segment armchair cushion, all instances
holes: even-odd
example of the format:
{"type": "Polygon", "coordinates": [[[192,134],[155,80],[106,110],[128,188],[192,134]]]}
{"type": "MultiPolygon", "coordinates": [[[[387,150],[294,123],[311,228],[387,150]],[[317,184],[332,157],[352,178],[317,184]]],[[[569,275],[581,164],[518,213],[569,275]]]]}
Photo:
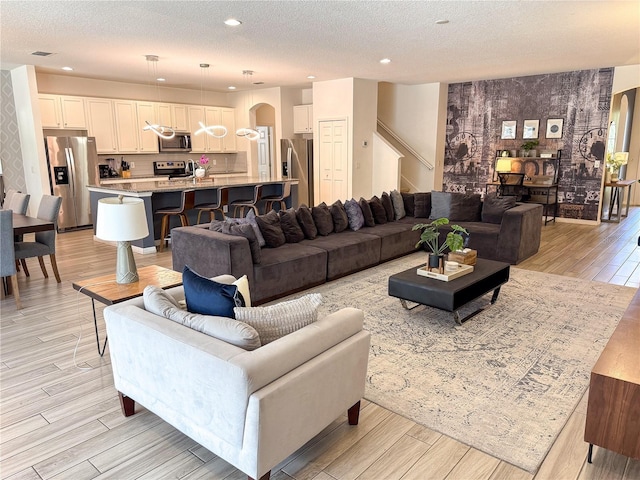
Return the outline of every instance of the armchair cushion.
{"type": "Polygon", "coordinates": [[[189,266],[185,266],[183,273],[183,283],[187,310],[194,313],[234,318],[234,307],[245,305],[244,300],[239,292],[237,285],[229,285],[217,282],[201,276],[194,272],[189,266]]]}
{"type": "Polygon", "coordinates": [[[235,318],[251,326],[258,332],[262,346],[295,331],[317,320],[318,309],[322,301],[321,294],[308,294],[299,298],[264,307],[234,307],[235,318]]]}

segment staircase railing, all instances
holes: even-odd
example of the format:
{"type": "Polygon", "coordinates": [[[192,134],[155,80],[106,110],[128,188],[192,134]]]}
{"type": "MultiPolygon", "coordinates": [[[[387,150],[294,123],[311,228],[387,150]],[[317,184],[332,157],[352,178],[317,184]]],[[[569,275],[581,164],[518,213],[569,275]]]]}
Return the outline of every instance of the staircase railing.
{"type": "Polygon", "coordinates": [[[427,160],[420,154],[415,150],[405,141],[394,132],[382,121],[378,117],[377,122],[378,126],[381,128],[395,140],[413,156],[430,170],[434,170],[434,165],[427,160]]]}

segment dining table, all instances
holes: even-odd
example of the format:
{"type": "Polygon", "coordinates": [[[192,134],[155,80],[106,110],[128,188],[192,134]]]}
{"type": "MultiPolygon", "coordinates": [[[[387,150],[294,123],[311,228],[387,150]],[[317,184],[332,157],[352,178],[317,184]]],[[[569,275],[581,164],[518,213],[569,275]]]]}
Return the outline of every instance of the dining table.
{"type": "Polygon", "coordinates": [[[15,236],[20,236],[25,234],[32,233],[54,230],[55,226],[54,222],[40,219],[36,217],[32,217],[25,215],[13,213],[13,232],[15,236]]]}

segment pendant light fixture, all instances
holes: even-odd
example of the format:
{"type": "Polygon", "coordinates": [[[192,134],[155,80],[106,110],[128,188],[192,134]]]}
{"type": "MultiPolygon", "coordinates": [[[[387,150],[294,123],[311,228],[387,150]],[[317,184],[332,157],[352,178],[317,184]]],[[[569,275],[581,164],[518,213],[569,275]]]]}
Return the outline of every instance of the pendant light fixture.
{"type": "MultiPolygon", "coordinates": [[[[203,122],[199,120],[198,125],[201,127],[194,133],[197,135],[204,133],[216,138],[222,138],[226,136],[228,132],[227,128],[222,125],[214,125],[208,126],[203,122]]],[[[203,85],[205,73],[208,72],[209,64],[203,63],[200,64],[201,72],[201,103],[204,113],[203,85]]]]}
{"type": "MultiPolygon", "coordinates": [[[[175,130],[168,126],[163,126],[156,123],[151,123],[147,120],[145,120],[146,126],[142,129],[145,131],[151,131],[161,138],[168,139],[175,137],[175,130]]],[[[158,78],[157,71],[158,55],[146,55],[147,66],[149,82],[150,87],[151,72],[153,69],[153,78],[158,78]]],[[[159,101],[159,89],[156,79],[156,95],[159,101]]]]}
{"type": "MultiPolygon", "coordinates": [[[[247,139],[251,141],[259,140],[260,136],[260,133],[254,129],[250,127],[246,127],[244,128],[240,128],[236,130],[236,135],[247,139]]],[[[245,84],[249,87],[250,77],[255,73],[251,70],[243,70],[243,76],[245,79],[245,84]]],[[[248,93],[249,89],[247,89],[247,94],[245,99],[246,110],[248,114],[250,109],[253,102],[253,95],[251,95],[251,102],[248,102],[248,93]]]]}

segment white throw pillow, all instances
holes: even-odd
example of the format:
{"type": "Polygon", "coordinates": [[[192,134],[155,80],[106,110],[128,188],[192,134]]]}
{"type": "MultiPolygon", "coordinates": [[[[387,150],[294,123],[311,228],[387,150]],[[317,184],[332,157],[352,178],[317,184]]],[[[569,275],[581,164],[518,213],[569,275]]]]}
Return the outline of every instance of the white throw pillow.
{"type": "Polygon", "coordinates": [[[234,307],[234,313],[237,321],[241,321],[251,326],[258,332],[262,346],[295,331],[317,320],[318,310],[323,298],[320,294],[308,294],[299,298],[264,307],[234,307]]]}
{"type": "Polygon", "coordinates": [[[261,346],[260,338],[258,332],[248,324],[230,318],[197,314],[183,310],[171,295],[157,286],[147,286],[143,292],[144,305],[146,310],[157,315],[162,316],[190,328],[223,341],[247,350],[253,350],[261,346]]]}
{"type": "Polygon", "coordinates": [[[241,294],[244,300],[246,307],[251,307],[251,303],[249,283],[246,274],[236,280],[234,276],[227,274],[214,277],[210,278],[218,283],[231,284],[237,286],[238,290],[241,294]]]}

